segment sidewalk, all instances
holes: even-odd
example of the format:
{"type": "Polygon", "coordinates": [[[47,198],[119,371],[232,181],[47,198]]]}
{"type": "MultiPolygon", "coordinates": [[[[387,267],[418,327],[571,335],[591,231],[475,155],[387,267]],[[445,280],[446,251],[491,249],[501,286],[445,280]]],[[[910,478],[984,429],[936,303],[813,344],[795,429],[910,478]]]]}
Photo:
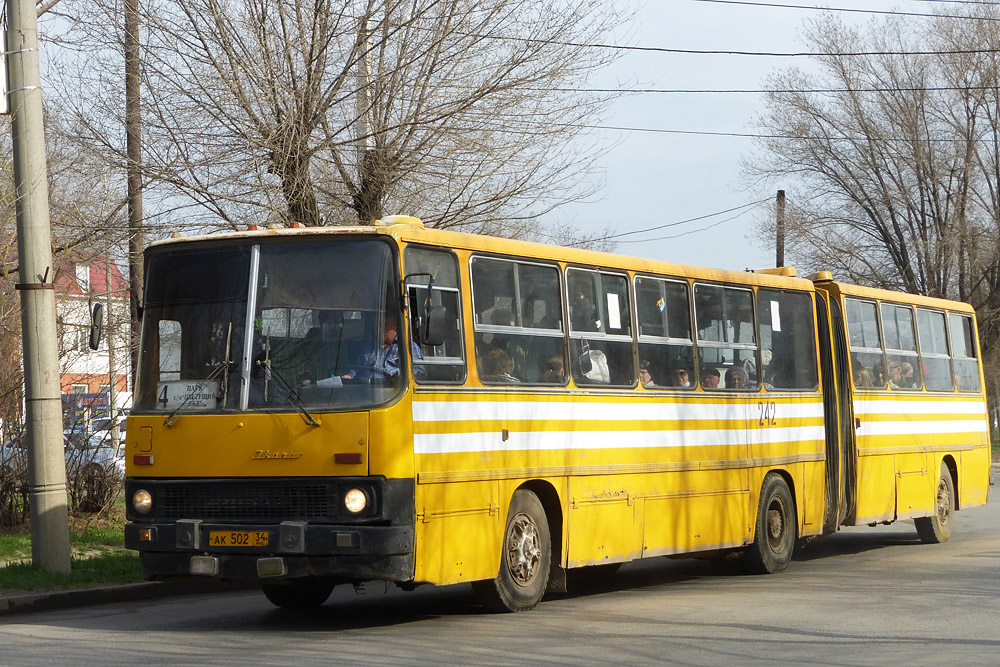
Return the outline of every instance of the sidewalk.
{"type": "Polygon", "coordinates": [[[216,583],[196,582],[148,582],[115,586],[40,592],[11,595],[0,593],[0,618],[14,614],[61,609],[91,605],[126,602],[155,599],[172,596],[231,592],[235,591],[252,590],[259,586],[255,583],[216,583]]]}

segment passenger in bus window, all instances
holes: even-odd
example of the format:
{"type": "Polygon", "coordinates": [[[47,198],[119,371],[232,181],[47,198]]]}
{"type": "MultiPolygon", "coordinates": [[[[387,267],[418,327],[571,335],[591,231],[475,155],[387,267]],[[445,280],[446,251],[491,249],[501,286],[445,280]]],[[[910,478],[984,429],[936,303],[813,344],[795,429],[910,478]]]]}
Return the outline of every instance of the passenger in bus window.
{"type": "Polygon", "coordinates": [[[559,356],[552,356],[547,360],[544,375],[544,382],[552,384],[565,384],[565,366],[563,358],[559,356]]]}
{"type": "Polygon", "coordinates": [[[663,386],[656,383],[651,372],[651,363],[647,360],[643,360],[640,364],[639,378],[644,388],[655,389],[664,388],[663,386]]]}
{"type": "Polygon", "coordinates": [[[678,368],[673,371],[674,386],[683,388],[687,388],[691,386],[688,371],[684,368],[678,368]]]}
{"type": "Polygon", "coordinates": [[[889,362],[889,383],[891,387],[897,389],[901,388],[902,376],[902,366],[898,360],[893,360],[889,362]]]}
{"type": "Polygon", "coordinates": [[[495,347],[487,352],[483,359],[483,380],[490,383],[513,384],[520,383],[519,379],[511,375],[514,365],[513,359],[508,351],[501,347],[495,347]]]}
{"type": "Polygon", "coordinates": [[[917,386],[917,382],[914,376],[914,370],[912,365],[908,362],[903,362],[901,365],[901,372],[900,387],[905,388],[913,388],[917,386]]]}
{"type": "Polygon", "coordinates": [[[577,331],[587,331],[591,332],[599,330],[600,326],[597,315],[597,310],[592,299],[586,295],[582,287],[576,290],[576,295],[572,300],[570,306],[570,313],[573,329],[577,331]]]}
{"type": "MultiPolygon", "coordinates": [[[[502,347],[508,352],[513,361],[513,374],[519,377],[527,377],[528,363],[527,358],[529,353],[526,346],[525,337],[519,335],[499,334],[493,334],[492,341],[495,346],[502,347]]],[[[509,308],[498,308],[490,314],[490,324],[506,327],[518,327],[515,314],[509,308]]]]}
{"type": "Polygon", "coordinates": [[[873,386],[873,382],[868,369],[861,365],[859,361],[854,360],[854,383],[857,388],[867,388],[873,386]]]}
{"type": "Polygon", "coordinates": [[[886,380],[884,366],[881,361],[877,361],[872,368],[872,386],[875,387],[884,388],[886,384],[886,380]]]}
{"type": "Polygon", "coordinates": [[[746,370],[743,368],[738,366],[729,369],[726,371],[725,380],[725,389],[737,389],[746,388],[748,384],[748,378],[746,370]]]}
{"type": "Polygon", "coordinates": [[[716,389],[719,387],[720,379],[720,372],[715,368],[707,368],[702,375],[702,386],[706,389],[716,389]]]}

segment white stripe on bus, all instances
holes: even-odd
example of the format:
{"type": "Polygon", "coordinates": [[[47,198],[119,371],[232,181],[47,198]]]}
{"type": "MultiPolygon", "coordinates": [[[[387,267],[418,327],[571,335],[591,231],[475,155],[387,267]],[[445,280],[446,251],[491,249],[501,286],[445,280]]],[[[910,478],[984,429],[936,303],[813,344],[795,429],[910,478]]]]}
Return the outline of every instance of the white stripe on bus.
{"type": "MultiPolygon", "coordinates": [[[[698,403],[681,401],[657,403],[606,403],[539,401],[413,401],[413,421],[418,422],[485,421],[503,420],[642,421],[741,420],[756,414],[758,399],[742,399],[726,403],[698,403]]],[[[774,417],[778,419],[823,418],[823,407],[820,401],[805,403],[778,403],[774,417]]]]}
{"type": "MultiPolygon", "coordinates": [[[[443,454],[512,451],[579,450],[711,446],[746,446],[746,429],[708,429],[704,430],[622,431],[507,431],[508,438],[505,442],[500,431],[440,434],[414,434],[414,449],[417,454],[443,454]]],[[[825,431],[821,425],[808,427],[774,428],[766,429],[767,443],[796,443],[805,450],[810,446],[818,452],[823,451],[825,431]]]]}
{"type": "Polygon", "coordinates": [[[930,414],[979,415],[986,416],[986,405],[982,399],[975,400],[949,401],[909,400],[854,400],[854,414],[911,414],[926,415],[930,414]]]}
{"type": "Polygon", "coordinates": [[[929,435],[953,435],[974,433],[979,434],[989,432],[988,423],[984,420],[958,420],[936,421],[923,420],[901,421],[868,421],[862,420],[861,425],[856,434],[862,436],[873,436],[896,435],[900,436],[929,435]]]}

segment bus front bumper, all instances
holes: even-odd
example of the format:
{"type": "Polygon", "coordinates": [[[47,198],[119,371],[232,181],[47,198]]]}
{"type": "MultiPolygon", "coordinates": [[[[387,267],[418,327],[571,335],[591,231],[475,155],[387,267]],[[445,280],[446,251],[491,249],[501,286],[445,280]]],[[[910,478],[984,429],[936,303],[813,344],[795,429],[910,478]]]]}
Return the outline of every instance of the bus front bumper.
{"type": "Polygon", "coordinates": [[[211,524],[193,520],[180,520],[173,522],[125,524],[125,546],[139,551],[144,577],[150,579],[201,577],[223,580],[265,580],[313,576],[355,581],[374,580],[411,581],[413,577],[414,530],[411,526],[334,525],[290,521],[279,524],[211,524]]]}

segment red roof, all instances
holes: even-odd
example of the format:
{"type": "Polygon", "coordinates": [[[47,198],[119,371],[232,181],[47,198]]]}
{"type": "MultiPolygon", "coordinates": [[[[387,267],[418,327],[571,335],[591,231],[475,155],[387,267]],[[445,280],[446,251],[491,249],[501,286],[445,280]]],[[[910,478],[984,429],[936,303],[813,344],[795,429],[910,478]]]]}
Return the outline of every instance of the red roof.
{"type": "Polygon", "coordinates": [[[125,297],[128,284],[116,263],[110,262],[110,289],[107,283],[106,257],[98,255],[85,259],[62,257],[56,260],[57,268],[54,283],[57,292],[73,295],[104,294],[110,291],[119,292],[118,296],[125,297]],[[89,270],[89,289],[84,290],[79,283],[76,276],[77,265],[86,265],[89,270]]]}

